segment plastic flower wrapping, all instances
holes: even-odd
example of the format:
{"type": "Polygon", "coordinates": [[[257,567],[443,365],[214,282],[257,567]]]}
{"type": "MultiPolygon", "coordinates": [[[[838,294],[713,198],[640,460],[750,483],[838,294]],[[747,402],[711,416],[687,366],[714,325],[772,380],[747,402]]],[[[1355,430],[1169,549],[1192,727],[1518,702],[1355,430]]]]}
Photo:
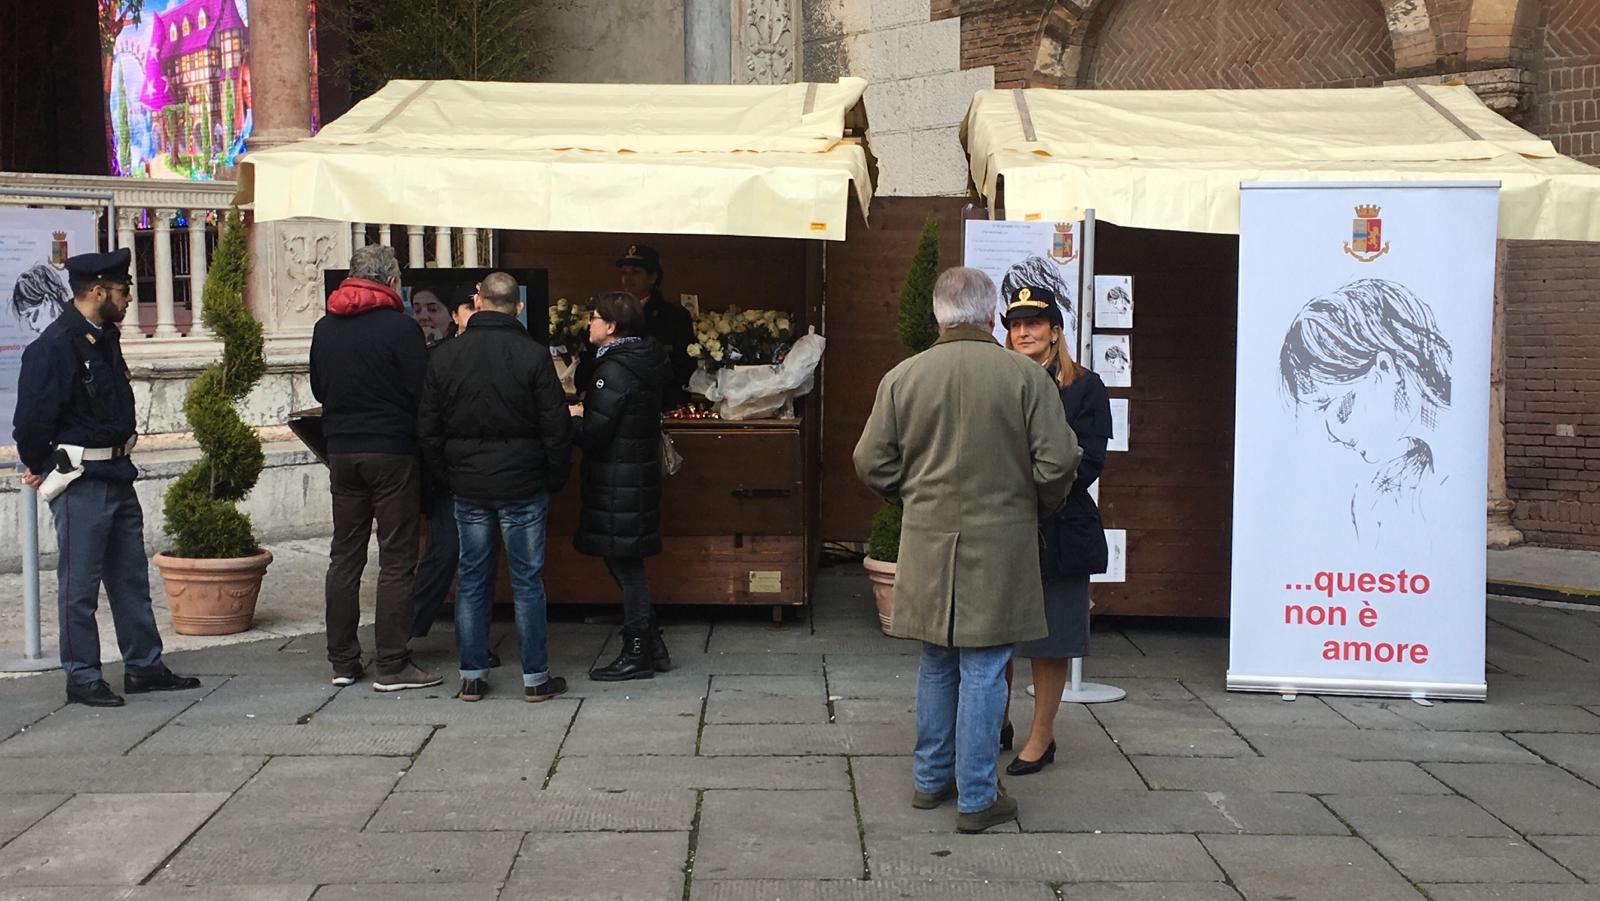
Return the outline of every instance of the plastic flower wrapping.
{"type": "Polygon", "coordinates": [[[550,340],[549,348],[553,356],[557,356],[569,363],[573,362],[586,345],[589,315],[588,306],[571,302],[562,297],[548,307],[548,320],[550,340]]]}
{"type": "Polygon", "coordinates": [[[705,313],[695,320],[696,341],[687,348],[687,353],[709,372],[740,365],[781,363],[794,341],[790,316],[787,312],[774,310],[744,310],[730,306],[726,311],[705,313]]]}

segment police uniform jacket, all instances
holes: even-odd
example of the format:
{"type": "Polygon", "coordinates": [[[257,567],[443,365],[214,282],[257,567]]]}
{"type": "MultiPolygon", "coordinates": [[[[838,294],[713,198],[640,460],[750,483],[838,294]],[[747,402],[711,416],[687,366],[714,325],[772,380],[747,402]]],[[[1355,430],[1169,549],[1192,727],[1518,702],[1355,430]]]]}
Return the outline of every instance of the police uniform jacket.
{"type": "Polygon", "coordinates": [[[989,647],[1045,637],[1048,633],[1039,560],[1038,520],[1060,508],[1075,479],[1082,452],[1062,413],[1058,388],[1041,365],[999,346],[986,329],[948,329],[933,346],[896,366],[881,380],[871,413],[853,455],[857,473],[869,488],[904,508],[890,635],[951,647],[989,647]]]}
{"type": "MultiPolygon", "coordinates": [[[[93,448],[122,447],[135,435],[135,403],[115,323],[96,328],[73,306],[69,306],[24,350],[18,384],[13,436],[23,463],[36,475],[48,472],[55,445],[64,443],[93,448]]],[[[125,456],[110,460],[84,462],[84,477],[132,483],[138,473],[130,459],[125,456]]]]}
{"type": "Polygon", "coordinates": [[[1102,472],[1112,431],[1108,393],[1101,378],[1092,371],[1081,369],[1073,382],[1059,391],[1064,414],[1083,452],[1074,481],[1063,507],[1040,520],[1041,548],[1041,569],[1046,579],[1102,573],[1107,570],[1108,550],[1099,510],[1089,490],[1102,472]]]}

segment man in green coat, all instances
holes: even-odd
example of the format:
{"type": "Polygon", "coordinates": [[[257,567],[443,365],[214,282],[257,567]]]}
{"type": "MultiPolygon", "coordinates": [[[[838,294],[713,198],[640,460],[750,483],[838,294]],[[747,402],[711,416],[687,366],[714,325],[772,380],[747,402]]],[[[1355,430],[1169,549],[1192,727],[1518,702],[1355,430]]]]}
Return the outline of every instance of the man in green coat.
{"type": "Polygon", "coordinates": [[[1038,518],[1059,508],[1072,485],[1081,451],[1061,409],[1058,389],[1043,367],[998,345],[993,336],[997,296],[992,281],[978,269],[953,268],[939,275],[932,301],[941,334],[934,346],[894,367],[880,383],[871,414],[853,454],[858,475],[874,491],[904,508],[891,634],[923,642],[917,693],[913,807],[929,810],[958,795],[958,829],[974,833],[1015,818],[1017,805],[998,784],[998,737],[1007,693],[1003,675],[1014,642],[1047,636],[1039,559],[1038,518]]]}

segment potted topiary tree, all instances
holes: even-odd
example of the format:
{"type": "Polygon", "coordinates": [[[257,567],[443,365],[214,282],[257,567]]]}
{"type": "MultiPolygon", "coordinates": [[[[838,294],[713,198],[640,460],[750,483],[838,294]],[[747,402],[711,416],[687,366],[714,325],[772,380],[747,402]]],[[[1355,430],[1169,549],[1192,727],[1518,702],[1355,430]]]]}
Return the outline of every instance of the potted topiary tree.
{"type": "MultiPolygon", "coordinates": [[[[932,310],[932,289],[938,273],[939,255],[939,229],[937,219],[931,215],[925,221],[910,268],[901,287],[897,326],[898,337],[910,353],[916,354],[932,346],[938,336],[938,327],[932,310]]],[[[872,582],[881,628],[888,633],[892,617],[893,596],[901,529],[901,508],[886,503],[873,518],[864,566],[872,582]]]]}
{"type": "Polygon", "coordinates": [[[182,635],[216,635],[236,633],[250,628],[264,573],[273,557],[257,545],[248,516],[234,507],[256,484],[265,461],[259,437],[238,414],[234,404],[246,395],[264,373],[262,326],[244,309],[243,289],[249,261],[245,230],[237,208],[227,214],[205,284],[202,323],[223,342],[222,358],[207,365],[185,395],[184,413],[202,451],[200,459],[173,482],[164,499],[165,532],[173,541],[172,549],[153,558],[165,583],[174,629],[182,635]]]}

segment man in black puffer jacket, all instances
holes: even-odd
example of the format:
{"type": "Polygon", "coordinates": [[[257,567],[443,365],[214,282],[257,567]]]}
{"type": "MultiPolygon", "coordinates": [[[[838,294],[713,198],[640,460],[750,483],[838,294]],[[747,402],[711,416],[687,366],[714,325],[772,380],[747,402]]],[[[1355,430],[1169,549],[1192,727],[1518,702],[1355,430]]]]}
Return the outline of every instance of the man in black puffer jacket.
{"type": "Polygon", "coordinates": [[[463,700],[476,701],[486,692],[490,664],[487,646],[492,578],[492,549],[497,536],[504,537],[512,586],[526,702],[544,701],[566,690],[565,680],[548,673],[546,598],[542,579],[549,496],[565,482],[570,466],[571,435],[564,394],[547,348],[530,337],[516,317],[521,306],[516,280],[498,271],[484,278],[478,287],[470,329],[438,347],[430,361],[422,397],[418,427],[424,463],[442,487],[454,496],[460,548],[455,614],[463,700]]]}

